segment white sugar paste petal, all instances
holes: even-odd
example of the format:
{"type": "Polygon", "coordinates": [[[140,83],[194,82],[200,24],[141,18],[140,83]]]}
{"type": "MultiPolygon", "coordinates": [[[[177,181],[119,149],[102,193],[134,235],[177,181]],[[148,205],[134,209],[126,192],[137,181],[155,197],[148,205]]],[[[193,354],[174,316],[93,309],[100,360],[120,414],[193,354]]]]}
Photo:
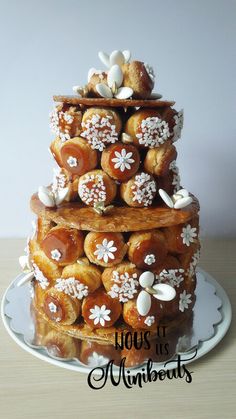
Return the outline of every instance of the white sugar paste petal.
{"type": "Polygon", "coordinates": [[[40,201],[47,207],[53,207],[55,206],[55,202],[52,192],[48,190],[49,189],[43,186],[40,186],[38,190],[38,196],[40,201]]]}
{"type": "Polygon", "coordinates": [[[100,51],[98,54],[99,58],[104,65],[108,68],[110,67],[110,60],[109,55],[104,52],[100,51]]]}
{"type": "Polygon", "coordinates": [[[154,297],[162,301],[170,301],[174,299],[176,295],[176,292],[174,288],[167,284],[160,283],[162,284],[156,284],[152,287],[157,291],[157,294],[153,294],[154,297]]]}
{"type": "Polygon", "coordinates": [[[168,207],[173,208],[174,206],[173,202],[171,198],[163,189],[159,189],[159,195],[160,195],[162,199],[168,207]]]}
{"type": "Polygon", "coordinates": [[[140,285],[144,288],[149,287],[151,287],[154,281],[155,276],[154,275],[151,271],[145,271],[140,275],[139,280],[140,285]]]}
{"type": "Polygon", "coordinates": [[[151,297],[146,291],[142,290],[139,294],[137,300],[137,310],[140,315],[143,316],[147,315],[151,307],[151,297]]]}
{"type": "Polygon", "coordinates": [[[60,189],[57,193],[55,197],[56,206],[57,205],[58,205],[64,201],[69,191],[69,189],[67,186],[66,188],[60,189]]]}
{"type": "Polygon", "coordinates": [[[110,55],[110,67],[116,64],[119,66],[122,66],[124,64],[125,58],[122,52],[117,50],[113,51],[110,55]]]}
{"type": "Polygon", "coordinates": [[[96,85],[96,89],[100,96],[106,98],[112,98],[112,96],[113,96],[111,91],[109,87],[106,85],[102,83],[99,83],[96,85]]]}
{"type": "Polygon", "coordinates": [[[181,189],[177,191],[176,194],[179,194],[183,196],[184,197],[188,197],[189,196],[189,192],[185,189],[181,189]]]}
{"type": "Polygon", "coordinates": [[[123,51],[122,51],[125,61],[125,63],[128,63],[130,60],[131,56],[131,52],[129,50],[125,50],[123,51]]]}
{"type": "Polygon", "coordinates": [[[133,89],[132,89],[128,87],[121,87],[120,89],[119,87],[117,94],[114,96],[118,99],[126,99],[132,96],[133,92],[133,89]]]}
{"type": "Polygon", "coordinates": [[[29,273],[24,275],[17,283],[18,288],[19,287],[27,283],[28,282],[30,282],[33,278],[34,280],[34,272],[29,272],[29,273]]]}
{"type": "Polygon", "coordinates": [[[27,268],[28,268],[29,260],[28,256],[26,255],[22,255],[24,256],[20,256],[19,259],[19,263],[22,269],[23,270],[27,268]]]}
{"type": "Polygon", "coordinates": [[[180,199],[174,204],[174,208],[176,209],[180,209],[185,207],[192,203],[193,200],[192,197],[185,197],[180,199]]]}
{"type": "Polygon", "coordinates": [[[119,87],[120,87],[123,81],[123,74],[121,68],[119,67],[120,66],[116,64],[112,66],[108,72],[107,77],[107,82],[109,87],[112,88],[113,84],[116,83],[116,86],[119,87]]]}

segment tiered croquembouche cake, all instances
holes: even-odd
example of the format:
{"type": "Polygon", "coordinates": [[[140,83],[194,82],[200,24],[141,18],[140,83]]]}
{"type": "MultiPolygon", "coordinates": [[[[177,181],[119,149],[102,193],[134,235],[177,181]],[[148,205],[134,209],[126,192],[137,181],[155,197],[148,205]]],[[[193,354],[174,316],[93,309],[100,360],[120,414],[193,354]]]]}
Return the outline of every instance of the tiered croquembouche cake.
{"type": "Polygon", "coordinates": [[[180,186],[179,171],[176,164],[177,152],[174,144],[180,137],[183,124],[183,112],[173,109],[174,102],[162,101],[160,95],[152,93],[155,76],[152,68],[143,62],[130,60],[130,51],[114,51],[109,55],[100,51],[99,56],[107,70],[89,69],[88,84],[82,87],[74,86],[74,96],[54,96],[56,106],[51,114],[51,128],[55,136],[50,146],[50,150],[58,166],[55,170],[52,184],[48,187],[41,187],[31,200],[31,208],[37,216],[36,230],[28,243],[28,254],[20,258],[27,278],[34,282],[34,305],[42,317],[58,330],[82,338],[88,338],[113,342],[115,332],[149,330],[154,334],[159,325],[175,326],[180,324],[192,312],[196,282],[195,270],[199,255],[199,205],[197,199],[180,186]]]}

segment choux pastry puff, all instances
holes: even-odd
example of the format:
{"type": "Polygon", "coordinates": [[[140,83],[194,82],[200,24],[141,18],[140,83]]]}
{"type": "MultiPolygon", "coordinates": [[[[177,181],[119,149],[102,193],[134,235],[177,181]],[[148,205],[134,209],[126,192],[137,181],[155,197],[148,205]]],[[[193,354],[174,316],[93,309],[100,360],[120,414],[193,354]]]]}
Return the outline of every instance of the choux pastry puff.
{"type": "Polygon", "coordinates": [[[112,202],[116,195],[117,191],[117,187],[115,181],[108,176],[104,171],[100,170],[94,170],[85,174],[79,178],[78,189],[78,193],[80,198],[85,204],[89,206],[93,206],[99,202],[104,202],[105,206],[112,202]]]}
{"type": "Polygon", "coordinates": [[[82,256],[84,251],[83,249],[84,237],[82,232],[76,229],[60,226],[56,226],[51,229],[47,234],[41,243],[41,247],[45,254],[50,259],[55,263],[60,266],[64,266],[68,264],[74,263],[78,258],[82,256]]]}
{"type": "Polygon", "coordinates": [[[90,232],[86,236],[84,244],[84,250],[87,257],[92,263],[96,264],[101,266],[108,267],[116,265],[121,262],[126,253],[127,249],[127,245],[125,244],[124,239],[121,233],[111,233],[95,232],[90,232]]]}
{"type": "Polygon", "coordinates": [[[95,107],[90,107],[92,108],[87,109],[83,115],[82,122],[82,132],[80,136],[86,139],[92,148],[102,152],[107,145],[115,143],[118,139],[119,134],[121,130],[122,124],[121,119],[117,111],[112,109],[95,107]]]}

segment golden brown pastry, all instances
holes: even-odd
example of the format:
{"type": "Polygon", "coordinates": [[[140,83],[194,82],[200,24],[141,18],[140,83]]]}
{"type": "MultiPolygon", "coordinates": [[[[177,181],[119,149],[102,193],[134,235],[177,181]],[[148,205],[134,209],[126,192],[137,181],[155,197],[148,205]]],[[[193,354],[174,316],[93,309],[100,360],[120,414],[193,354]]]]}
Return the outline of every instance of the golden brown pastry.
{"type": "Polygon", "coordinates": [[[104,171],[100,170],[94,170],[87,173],[79,178],[78,191],[79,196],[84,203],[89,206],[93,206],[99,202],[104,202],[105,206],[112,202],[116,195],[117,187],[115,181],[110,178],[104,171]]]}
{"type": "Polygon", "coordinates": [[[170,142],[166,142],[166,143],[157,148],[155,148],[149,149],[146,155],[144,162],[144,167],[147,172],[158,176],[162,176],[166,175],[169,169],[170,163],[176,159],[177,155],[177,153],[176,149],[170,142]]]}
{"type": "Polygon", "coordinates": [[[127,261],[126,261],[119,264],[112,268],[106,268],[103,272],[102,277],[102,281],[105,288],[108,294],[113,298],[117,298],[121,302],[126,302],[131,299],[135,297],[138,291],[139,285],[138,279],[141,273],[141,271],[133,264],[127,261]]]}
{"type": "Polygon", "coordinates": [[[32,254],[32,261],[34,265],[34,271],[36,279],[39,283],[44,284],[45,284],[45,288],[47,288],[47,283],[51,282],[49,281],[60,277],[62,270],[55,262],[47,257],[45,253],[41,250],[38,250],[32,254]]]}
{"type": "Polygon", "coordinates": [[[103,151],[101,159],[101,165],[104,171],[112,178],[120,181],[124,181],[130,179],[138,170],[140,163],[140,156],[138,151],[136,147],[132,145],[126,145],[119,142],[109,146],[103,151]]]}
{"type": "Polygon", "coordinates": [[[106,293],[103,290],[99,289],[84,299],[82,305],[82,315],[86,323],[94,329],[99,328],[104,328],[112,326],[120,316],[122,309],[121,305],[117,299],[113,299],[106,293]]]}
{"type": "MultiPolygon", "coordinates": [[[[79,259],[80,260],[76,263],[71,265],[68,265],[63,269],[61,277],[64,280],[71,278],[75,279],[77,281],[77,285],[78,285],[78,281],[85,286],[88,291],[89,292],[93,292],[98,288],[101,286],[101,273],[99,269],[97,267],[90,264],[89,263],[79,259]]],[[[64,281],[64,282],[66,286],[66,281],[64,281]]]]}
{"type": "Polygon", "coordinates": [[[169,252],[178,254],[184,253],[194,244],[198,242],[198,224],[197,220],[192,220],[186,224],[182,224],[169,227],[163,229],[163,234],[164,232],[167,247],[169,252]]]}
{"type": "Polygon", "coordinates": [[[127,250],[127,246],[124,241],[123,237],[121,233],[115,233],[91,232],[86,235],[84,246],[84,250],[88,258],[91,262],[101,266],[108,267],[116,265],[121,262],[127,250]]]}
{"type": "Polygon", "coordinates": [[[160,111],[156,109],[140,109],[131,116],[126,123],[125,128],[125,133],[130,136],[133,140],[134,144],[142,147],[146,147],[153,148],[158,147],[166,141],[171,137],[171,135],[168,123],[163,119],[162,119],[160,111]]]}
{"type": "Polygon", "coordinates": [[[126,182],[122,183],[120,189],[120,193],[122,198],[129,206],[134,207],[146,207],[152,205],[153,200],[155,197],[157,191],[157,187],[154,178],[149,173],[141,172],[132,177],[131,179],[126,182]]]}
{"type": "Polygon", "coordinates": [[[128,256],[130,261],[135,264],[138,268],[142,269],[151,270],[156,269],[162,265],[167,255],[167,248],[165,242],[165,236],[160,231],[156,230],[152,230],[150,231],[145,231],[133,233],[130,237],[129,240],[128,256]]]}
{"type": "Polygon", "coordinates": [[[121,119],[117,111],[112,109],[106,108],[92,107],[87,109],[83,116],[82,123],[82,130],[81,137],[85,138],[93,149],[103,151],[106,146],[110,144],[115,143],[118,139],[119,134],[121,130],[122,124],[121,119]]]}
{"type": "Polygon", "coordinates": [[[87,172],[93,169],[97,166],[98,158],[97,151],[92,149],[88,143],[85,139],[78,137],[74,137],[76,138],[71,139],[62,144],[60,151],[62,165],[69,173],[78,175],[82,175],[87,172]]]}
{"type": "Polygon", "coordinates": [[[55,107],[50,116],[50,125],[52,132],[58,136],[63,142],[71,138],[76,137],[80,135],[81,129],[82,113],[79,107],[64,104],[60,104],[55,107]]]}
{"type": "Polygon", "coordinates": [[[65,359],[71,358],[78,357],[79,353],[79,340],[55,330],[51,330],[44,338],[43,340],[43,344],[47,349],[50,354],[56,357],[63,358],[67,358],[65,359]]]}
{"type": "Polygon", "coordinates": [[[138,61],[133,61],[130,63],[123,64],[122,68],[124,77],[123,80],[123,84],[125,87],[129,87],[133,89],[133,98],[145,99],[149,97],[154,86],[154,74],[152,68],[142,62],[138,61]]]}
{"type": "Polygon", "coordinates": [[[83,246],[84,240],[83,233],[76,229],[60,226],[56,226],[49,231],[44,239],[41,244],[42,249],[49,259],[53,260],[57,265],[62,266],[74,263],[77,259],[83,255],[83,246]]]}
{"type": "Polygon", "coordinates": [[[56,288],[52,287],[47,291],[45,295],[43,309],[45,313],[49,319],[55,322],[59,322],[64,325],[68,325],[73,324],[78,317],[80,313],[81,309],[81,303],[79,299],[73,298],[69,295],[63,292],[58,291],[56,288]]]}
{"type": "Polygon", "coordinates": [[[50,229],[54,227],[55,224],[51,221],[46,219],[43,217],[38,217],[36,225],[36,233],[37,241],[40,245],[41,242],[49,231],[50,231],[50,229]]]}
{"type": "Polygon", "coordinates": [[[120,351],[113,345],[104,344],[92,341],[81,341],[81,349],[79,357],[80,361],[89,367],[93,367],[105,365],[111,360],[114,360],[114,364],[118,364],[120,360],[120,351]]]}
{"type": "Polygon", "coordinates": [[[100,96],[97,91],[96,86],[97,84],[102,83],[107,84],[107,75],[106,73],[95,69],[93,68],[89,70],[88,79],[88,83],[86,87],[87,87],[88,91],[88,96],[95,97],[100,97],[100,96]]]}
{"type": "Polygon", "coordinates": [[[58,135],[51,143],[49,149],[53,157],[59,166],[62,167],[63,165],[60,152],[62,143],[60,138],[58,135]]]}

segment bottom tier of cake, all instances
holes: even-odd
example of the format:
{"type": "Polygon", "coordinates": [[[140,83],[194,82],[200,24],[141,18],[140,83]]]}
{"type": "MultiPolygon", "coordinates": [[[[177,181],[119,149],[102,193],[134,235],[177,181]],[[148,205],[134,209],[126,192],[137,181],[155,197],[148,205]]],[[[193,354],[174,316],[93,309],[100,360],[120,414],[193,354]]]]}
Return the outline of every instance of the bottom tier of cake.
{"type": "Polygon", "coordinates": [[[38,217],[36,233],[29,241],[29,257],[34,275],[34,304],[41,316],[55,328],[72,336],[114,342],[115,333],[147,329],[155,336],[158,326],[167,325],[172,328],[184,321],[191,311],[195,300],[194,293],[196,284],[195,269],[199,258],[198,217],[194,216],[188,223],[150,230],[126,233],[86,232],[38,217]]]}

